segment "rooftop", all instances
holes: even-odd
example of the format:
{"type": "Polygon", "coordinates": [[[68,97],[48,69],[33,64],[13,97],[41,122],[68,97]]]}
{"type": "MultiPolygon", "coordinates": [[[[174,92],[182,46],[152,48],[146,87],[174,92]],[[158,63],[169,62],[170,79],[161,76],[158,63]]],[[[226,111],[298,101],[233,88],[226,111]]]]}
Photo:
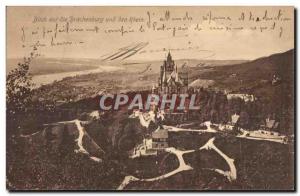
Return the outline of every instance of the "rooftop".
{"type": "Polygon", "coordinates": [[[168,131],[164,129],[161,129],[152,133],[152,138],[168,138],[168,131]]]}

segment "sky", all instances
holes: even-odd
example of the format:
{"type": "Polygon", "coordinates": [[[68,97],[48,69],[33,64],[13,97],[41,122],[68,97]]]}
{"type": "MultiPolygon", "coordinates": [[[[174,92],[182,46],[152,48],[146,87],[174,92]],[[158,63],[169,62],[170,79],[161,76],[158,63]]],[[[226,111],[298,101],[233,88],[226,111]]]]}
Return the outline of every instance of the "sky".
{"type": "Polygon", "coordinates": [[[7,51],[7,58],[16,58],[26,56],[32,51],[32,46],[37,44],[41,57],[68,58],[87,58],[102,59],[121,50],[120,48],[133,47],[140,43],[144,43],[144,47],[126,60],[160,60],[165,58],[167,52],[171,51],[174,59],[251,60],[276,53],[284,52],[294,47],[294,7],[228,7],[7,7],[7,27],[6,31],[7,51]]]}

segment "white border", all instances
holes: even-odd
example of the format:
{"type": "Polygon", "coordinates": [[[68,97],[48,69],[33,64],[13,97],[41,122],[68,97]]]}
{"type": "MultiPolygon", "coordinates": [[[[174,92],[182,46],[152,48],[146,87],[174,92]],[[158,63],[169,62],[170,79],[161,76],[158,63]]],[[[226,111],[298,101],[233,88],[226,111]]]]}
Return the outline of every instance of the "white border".
{"type": "MultiPolygon", "coordinates": [[[[5,76],[6,58],[5,54],[6,42],[5,36],[6,30],[5,26],[6,22],[6,6],[16,6],[29,5],[35,6],[42,5],[40,6],[55,5],[75,6],[86,5],[99,5],[97,6],[106,5],[117,5],[136,6],[149,5],[154,6],[161,5],[159,6],[175,5],[179,5],[190,6],[194,5],[213,6],[224,5],[228,6],[232,5],[235,6],[239,5],[243,6],[266,5],[274,6],[285,5],[294,6],[297,8],[299,8],[300,2],[299,0],[253,0],[249,1],[235,0],[210,0],[206,1],[186,0],[142,0],[126,0],[126,2],[121,0],[105,0],[101,1],[93,0],[53,0],[49,1],[33,0],[27,0],[26,2],[21,0],[2,0],[0,3],[0,46],[1,44],[0,51],[1,56],[0,61],[2,62],[0,67],[1,71],[0,80],[0,126],[1,126],[0,133],[1,142],[0,143],[0,155],[1,159],[0,166],[0,191],[1,195],[7,195],[9,194],[6,189],[6,142],[6,129],[5,122],[6,124],[5,113],[5,76]]],[[[221,193],[215,192],[213,193],[203,193],[205,194],[213,195],[221,193]]],[[[297,84],[297,91],[299,91],[299,78],[297,84]]],[[[297,37],[299,40],[299,32],[298,27],[297,30],[297,37]]],[[[151,195],[154,194],[167,194],[165,193],[150,193],[151,195]]],[[[299,141],[299,134],[298,132],[296,140],[299,141]]],[[[297,122],[299,122],[299,113],[297,116],[297,122]]],[[[111,193],[110,194],[118,195],[121,193],[111,193]]],[[[299,26],[299,20],[297,20],[297,27],[299,26]]],[[[297,70],[297,75],[299,75],[299,67],[297,70]]],[[[56,193],[59,195],[63,195],[65,193],[56,193]]],[[[300,107],[298,103],[297,112],[300,107]]],[[[298,149],[297,150],[297,157],[299,156],[298,149]]],[[[297,183],[297,187],[299,190],[299,183],[297,183]]],[[[265,193],[258,193],[258,195],[262,195],[265,193]]],[[[299,182],[299,178],[297,178],[297,182],[299,182]]],[[[85,193],[77,193],[81,195],[85,193]]],[[[135,193],[127,193],[132,195],[135,193]]],[[[174,193],[166,193],[170,195],[174,193]]],[[[34,193],[37,194],[44,194],[42,193],[34,193]]],[[[26,193],[29,194],[35,194],[33,193],[26,193]]],[[[297,52],[297,58],[298,56],[298,50],[297,52]]],[[[299,168],[296,169],[299,171],[299,168]]],[[[299,16],[299,9],[298,11],[299,16]]]]}

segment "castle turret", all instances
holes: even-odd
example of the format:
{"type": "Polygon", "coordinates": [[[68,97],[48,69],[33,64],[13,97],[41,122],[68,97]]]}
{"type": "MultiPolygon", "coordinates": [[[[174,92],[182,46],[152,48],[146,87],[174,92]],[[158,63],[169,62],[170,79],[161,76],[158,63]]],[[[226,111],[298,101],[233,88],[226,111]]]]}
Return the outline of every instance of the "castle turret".
{"type": "Polygon", "coordinates": [[[162,63],[164,64],[160,67],[160,71],[159,88],[162,94],[163,93],[186,93],[188,88],[187,77],[187,72],[185,73],[179,72],[177,65],[175,65],[175,63],[172,59],[170,52],[169,52],[167,56],[167,59],[162,63]]]}
{"type": "Polygon", "coordinates": [[[165,64],[165,65],[167,72],[172,72],[174,70],[174,66],[175,64],[173,60],[172,61],[172,57],[169,51],[167,58],[167,59],[164,64],[165,64]]]}

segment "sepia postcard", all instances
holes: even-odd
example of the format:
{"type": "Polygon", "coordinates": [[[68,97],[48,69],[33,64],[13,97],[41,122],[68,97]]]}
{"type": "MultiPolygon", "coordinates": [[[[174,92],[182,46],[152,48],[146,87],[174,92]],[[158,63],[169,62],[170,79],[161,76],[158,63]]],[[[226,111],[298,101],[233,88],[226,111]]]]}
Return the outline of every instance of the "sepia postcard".
{"type": "Polygon", "coordinates": [[[133,6],[6,6],[6,186],[9,191],[55,191],[59,190],[122,191],[229,191],[295,191],[295,47],[295,8],[290,6],[133,6]]]}

